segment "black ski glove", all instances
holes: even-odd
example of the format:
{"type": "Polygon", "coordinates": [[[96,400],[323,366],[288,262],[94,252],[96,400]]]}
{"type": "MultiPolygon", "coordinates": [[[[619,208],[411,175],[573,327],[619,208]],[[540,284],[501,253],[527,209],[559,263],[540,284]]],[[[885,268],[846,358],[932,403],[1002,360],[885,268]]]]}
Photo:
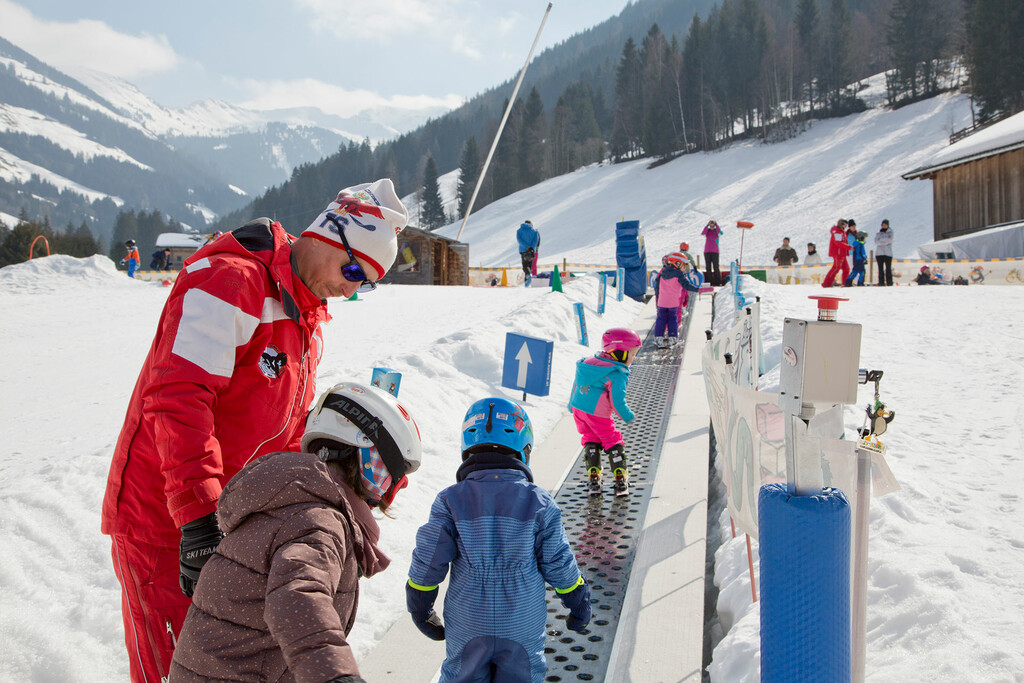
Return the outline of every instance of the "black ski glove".
{"type": "Polygon", "coordinates": [[[180,530],[182,535],[180,547],[180,569],[179,584],[184,595],[188,597],[192,597],[202,568],[209,558],[213,554],[224,535],[217,524],[216,512],[210,514],[183,525],[180,530]]]}
{"type": "Polygon", "coordinates": [[[564,606],[570,610],[570,614],[566,617],[566,628],[578,632],[583,632],[590,621],[592,615],[589,586],[584,582],[576,586],[572,591],[558,595],[564,606]]]}
{"type": "Polygon", "coordinates": [[[411,615],[413,622],[424,635],[433,640],[440,641],[445,639],[444,627],[441,620],[433,609],[433,605],[438,595],[438,587],[428,591],[420,590],[407,583],[406,587],[407,601],[407,608],[411,615]]]}

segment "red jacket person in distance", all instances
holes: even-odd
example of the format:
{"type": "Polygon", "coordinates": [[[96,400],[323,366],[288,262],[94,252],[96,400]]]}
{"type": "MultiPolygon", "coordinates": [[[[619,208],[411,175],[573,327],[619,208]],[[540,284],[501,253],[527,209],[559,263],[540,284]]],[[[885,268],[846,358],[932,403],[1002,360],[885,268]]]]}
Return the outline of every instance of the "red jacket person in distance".
{"type": "Polygon", "coordinates": [[[320,324],[330,320],[325,300],[371,290],[393,263],[397,253],[397,235],[409,218],[389,178],[344,189],[296,240],[271,219],[259,218],[205,245],[184,263],[161,314],[155,338],[139,375],[113,457],[102,509],[102,532],[111,535],[114,568],[122,587],[122,608],[132,681],[156,683],[167,676],[173,649],[201,569],[222,537],[215,514],[222,487],[249,461],[266,453],[299,449],[306,414],[314,398],[316,368],[323,354],[320,324]]]}

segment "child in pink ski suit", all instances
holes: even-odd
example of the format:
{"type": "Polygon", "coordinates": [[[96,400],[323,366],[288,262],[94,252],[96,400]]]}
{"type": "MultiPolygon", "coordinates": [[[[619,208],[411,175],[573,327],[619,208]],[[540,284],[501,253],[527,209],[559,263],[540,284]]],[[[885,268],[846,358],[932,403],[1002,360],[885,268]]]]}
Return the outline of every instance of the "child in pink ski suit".
{"type": "Polygon", "coordinates": [[[577,362],[576,375],[569,404],[584,447],[584,455],[590,477],[590,495],[601,495],[601,464],[600,453],[602,449],[608,454],[615,480],[614,489],[616,496],[628,495],[628,471],[622,435],[615,425],[612,415],[613,409],[627,423],[634,419],[634,414],[625,401],[630,367],[643,341],[634,331],[624,328],[612,328],[605,332],[602,339],[602,352],[577,362]]]}
{"type": "Polygon", "coordinates": [[[689,263],[682,252],[674,252],[663,257],[663,267],[656,277],[654,284],[655,295],[658,310],[655,325],[655,334],[659,348],[665,348],[676,341],[683,310],[688,302],[688,291],[699,291],[700,279],[689,274],[689,263]]]}

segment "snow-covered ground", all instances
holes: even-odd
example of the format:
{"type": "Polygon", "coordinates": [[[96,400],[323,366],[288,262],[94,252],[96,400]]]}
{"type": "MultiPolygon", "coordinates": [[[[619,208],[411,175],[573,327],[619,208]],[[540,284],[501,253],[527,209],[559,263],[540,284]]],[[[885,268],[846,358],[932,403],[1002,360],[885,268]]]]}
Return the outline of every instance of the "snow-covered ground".
{"type": "MultiPolygon", "coordinates": [[[[1024,382],[1024,287],[845,288],[841,319],[863,323],[862,366],[884,370],[883,396],[898,413],[885,438],[892,470],[904,489],[872,502],[867,671],[870,680],[1023,681],[1024,659],[1017,635],[1024,624],[1024,520],[1018,488],[1024,479],[1024,402],[1018,397],[1024,382]]],[[[100,505],[110,459],[128,400],[168,291],[158,284],[127,280],[104,256],[81,260],[56,256],[0,269],[0,356],[12,360],[0,384],[0,680],[50,682],[127,680],[118,586],[109,561],[110,542],[98,532],[100,505]]],[[[614,263],[613,222],[638,217],[646,229],[648,263],[696,235],[710,212],[725,226],[731,218],[749,218],[758,224],[746,237],[745,260],[768,260],[785,227],[797,245],[805,229],[819,239],[837,216],[854,216],[867,227],[888,216],[896,229],[897,256],[911,255],[917,243],[930,240],[930,184],[897,177],[935,152],[968,111],[964,99],[952,95],[890,112],[875,111],[815,125],[807,134],[776,147],[748,143],[711,154],[684,157],[649,171],[644,162],[592,167],[510,196],[472,216],[463,235],[475,263],[500,264],[514,256],[514,229],[528,217],[542,230],[542,258],[614,263]]],[[[458,462],[458,429],[469,402],[492,393],[517,397],[499,386],[506,331],[555,340],[551,395],[525,403],[541,441],[563,415],[575,359],[589,352],[576,344],[571,302],[584,301],[591,340],[608,327],[631,323],[642,308],[636,301],[610,302],[604,317],[595,316],[596,278],[566,282],[565,294],[533,289],[386,286],[353,302],[332,301],[318,387],[349,379],[368,380],[374,365],[403,371],[402,398],[419,422],[425,443],[424,466],[399,496],[394,519],[382,520],[382,543],[395,562],[389,571],[364,583],[353,640],[361,657],[405,611],[402,585],[416,530],[437,491],[451,482],[458,462]]],[[[743,539],[728,542],[719,553],[721,603],[742,616],[714,653],[714,681],[757,681],[758,613],[750,601],[743,539]]],[[[770,366],[778,361],[783,316],[813,317],[812,288],[761,285],[763,334],[770,366]]],[[[723,264],[737,255],[738,231],[726,230],[723,264]]],[[[862,405],[847,410],[848,428],[860,426],[862,405]]]]}
{"type": "MultiPolygon", "coordinates": [[[[614,263],[615,221],[640,220],[651,268],[660,265],[660,255],[676,250],[682,240],[688,242],[695,257],[703,252],[702,228],[712,217],[723,227],[721,264],[741,257],[745,266],[772,264],[772,255],[787,236],[803,263],[807,242],[815,242],[822,253],[827,251],[828,228],[839,218],[855,218],[859,229],[869,233],[869,249],[882,220],[888,218],[895,234],[894,257],[917,258],[916,246],[933,240],[931,181],[901,179],[900,175],[924,165],[948,145],[949,134],[970,124],[970,106],[965,95],[944,95],[892,111],[874,108],[856,115],[816,122],[807,132],[783,143],[768,145],[752,140],[714,152],[686,155],[650,170],[650,158],[621,164],[595,164],[526,189],[471,213],[460,240],[470,243],[471,266],[518,267],[519,259],[512,231],[527,218],[541,231],[540,263],[614,263]],[[745,231],[735,228],[737,219],[752,221],[756,227],[745,231]],[[510,235],[504,240],[490,239],[495,234],[510,235]]],[[[462,221],[438,230],[447,237],[456,237],[462,221]]]]}

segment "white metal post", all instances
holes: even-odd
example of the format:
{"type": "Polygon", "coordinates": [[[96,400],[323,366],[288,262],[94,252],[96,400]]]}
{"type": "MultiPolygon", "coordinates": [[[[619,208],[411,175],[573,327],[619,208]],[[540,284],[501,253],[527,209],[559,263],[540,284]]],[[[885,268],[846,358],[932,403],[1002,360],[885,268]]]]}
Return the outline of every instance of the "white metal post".
{"type": "Polygon", "coordinates": [[[527,68],[537,44],[547,18],[552,8],[553,4],[549,2],[541,23],[526,60],[521,70],[513,91],[481,171],[455,240],[459,240],[473,207],[476,198],[509,115],[514,103],[527,68]]]}
{"type": "Polygon", "coordinates": [[[851,614],[851,671],[853,683],[861,683],[865,680],[866,657],[866,614],[868,558],[869,515],[871,495],[871,452],[859,447],[856,451],[856,505],[852,531],[853,539],[851,614]]]}

